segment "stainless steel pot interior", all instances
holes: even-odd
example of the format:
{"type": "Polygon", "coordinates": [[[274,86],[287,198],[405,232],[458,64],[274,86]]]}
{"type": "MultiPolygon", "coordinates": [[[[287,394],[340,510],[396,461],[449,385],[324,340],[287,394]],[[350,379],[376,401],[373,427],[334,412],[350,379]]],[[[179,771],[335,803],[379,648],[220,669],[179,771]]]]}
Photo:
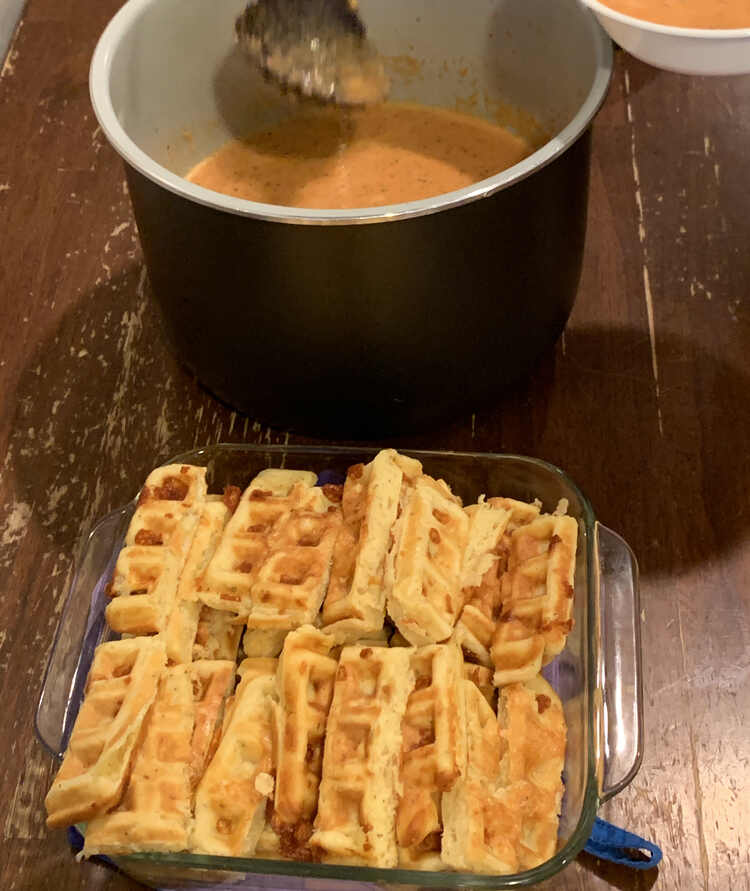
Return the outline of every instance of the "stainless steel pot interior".
{"type": "Polygon", "coordinates": [[[552,138],[521,164],[472,186],[436,198],[378,208],[344,210],[304,210],[262,204],[213,193],[181,178],[195,163],[228,140],[282,120],[294,107],[271,85],[264,83],[233,45],[233,22],[244,0],[129,0],[111,21],[97,47],[91,67],[91,94],[96,115],[110,142],[129,164],[162,187],[205,205],[241,215],[284,222],[342,224],[418,216],[474,200],[523,179],[558,156],[581,135],[600,106],[609,84],[612,60],[611,44],[590,13],[576,0],[466,0],[438,4],[429,0],[361,0],[362,15],[380,52],[388,58],[393,82],[392,98],[465,110],[524,129],[522,113],[533,116],[552,138]]]}

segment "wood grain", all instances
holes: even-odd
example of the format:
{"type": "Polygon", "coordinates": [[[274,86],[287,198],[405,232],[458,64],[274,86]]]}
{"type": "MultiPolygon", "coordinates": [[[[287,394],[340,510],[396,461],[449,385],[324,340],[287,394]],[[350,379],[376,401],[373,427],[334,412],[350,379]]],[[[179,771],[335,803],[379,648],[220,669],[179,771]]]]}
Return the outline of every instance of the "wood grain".
{"type": "MultiPolygon", "coordinates": [[[[750,887],[750,750],[745,716],[750,709],[750,498],[750,305],[750,193],[750,78],[691,79],[654,71],[619,52],[612,90],[595,126],[587,255],[577,304],[564,338],[533,374],[491,410],[465,414],[451,425],[391,444],[528,453],[563,466],[591,498],[600,519],[626,536],[641,561],[647,733],[644,765],[633,784],[603,809],[604,816],[662,844],[665,856],[659,871],[632,873],[582,856],[547,888],[698,889],[750,887]]],[[[41,804],[53,766],[34,738],[33,717],[39,685],[70,576],[75,541],[97,518],[132,497],[150,467],[178,452],[206,442],[292,442],[304,440],[234,413],[208,396],[166,350],[150,297],[119,161],[101,136],[88,103],[87,68],[96,39],[118,2],[30,0],[0,77],[0,445],[0,682],[2,689],[0,791],[3,800],[0,888],[124,890],[138,885],[98,865],[74,863],[61,833],[46,833],[41,804]]]]}

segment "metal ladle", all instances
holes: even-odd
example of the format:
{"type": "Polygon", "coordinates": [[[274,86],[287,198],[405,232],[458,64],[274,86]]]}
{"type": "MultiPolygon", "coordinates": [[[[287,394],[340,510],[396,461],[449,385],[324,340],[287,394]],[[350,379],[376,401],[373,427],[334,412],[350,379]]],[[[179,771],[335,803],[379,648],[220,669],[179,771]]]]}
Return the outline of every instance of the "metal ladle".
{"type": "Polygon", "coordinates": [[[241,46],[266,74],[285,88],[322,101],[342,105],[360,105],[382,101],[386,98],[389,84],[381,59],[368,39],[354,0],[252,0],[236,21],[236,33],[241,46]]]}

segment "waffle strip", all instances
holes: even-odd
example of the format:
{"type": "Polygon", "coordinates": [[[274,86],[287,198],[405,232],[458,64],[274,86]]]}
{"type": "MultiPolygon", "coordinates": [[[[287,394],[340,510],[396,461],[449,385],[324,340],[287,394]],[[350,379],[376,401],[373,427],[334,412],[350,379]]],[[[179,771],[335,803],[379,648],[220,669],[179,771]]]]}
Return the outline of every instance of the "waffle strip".
{"type": "Polygon", "coordinates": [[[566,516],[544,515],[532,522],[517,528],[511,536],[508,569],[502,580],[503,612],[494,632],[491,649],[491,655],[495,670],[494,683],[498,686],[534,678],[545,664],[561,651],[572,625],[573,583],[578,526],[575,520],[566,516]]]}
{"type": "Polygon", "coordinates": [[[562,776],[566,743],[566,727],[561,701],[543,676],[539,675],[529,681],[504,687],[499,693],[498,724],[506,749],[501,765],[501,780],[504,785],[498,797],[520,817],[520,830],[517,844],[519,870],[531,869],[550,859],[556,851],[558,836],[558,820],[563,792],[562,776]]]}
{"type": "Polygon", "coordinates": [[[196,659],[235,659],[241,633],[241,625],[234,622],[232,614],[205,606],[199,598],[202,577],[210,559],[216,549],[231,513],[220,497],[209,495],[201,510],[196,530],[178,581],[175,606],[168,618],[164,635],[169,662],[177,664],[188,663],[196,659]]]}
{"type": "Polygon", "coordinates": [[[136,510],[131,520],[126,536],[125,545],[163,546],[169,549],[182,564],[190,547],[202,505],[206,498],[206,468],[183,464],[162,466],[150,473],[141,491],[136,510]]]}
{"type": "Polygon", "coordinates": [[[293,629],[316,621],[329,581],[334,545],[341,521],[341,511],[337,502],[330,500],[329,495],[340,500],[341,487],[315,487],[307,491],[304,503],[278,518],[267,538],[267,557],[260,567],[252,587],[245,639],[245,651],[260,655],[278,655],[285,634],[293,629]]]}
{"type": "Polygon", "coordinates": [[[391,449],[381,451],[368,465],[358,464],[349,469],[344,487],[342,505],[343,523],[336,540],[330,582],[323,608],[322,621],[328,632],[334,635],[339,643],[349,643],[371,636],[382,628],[385,615],[384,569],[392,528],[399,511],[421,470],[419,462],[401,455],[391,449]]]}
{"type": "Polygon", "coordinates": [[[495,792],[501,782],[501,758],[507,745],[501,735],[495,714],[475,684],[465,680],[462,685],[466,704],[467,759],[466,774],[443,797],[443,813],[442,860],[448,866],[459,871],[495,874],[515,873],[518,865],[517,845],[520,832],[520,818],[506,799],[499,799],[495,792]]]}
{"type": "Polygon", "coordinates": [[[311,834],[318,803],[318,793],[323,764],[323,753],[327,722],[338,664],[329,654],[334,642],[332,638],[309,625],[287,634],[278,669],[279,709],[278,720],[278,750],[273,828],[281,838],[280,850],[286,855],[301,859],[310,859],[310,853],[306,846],[311,834]]]}
{"type": "Polygon", "coordinates": [[[110,812],[96,817],[89,822],[85,834],[84,854],[125,854],[147,850],[166,852],[184,850],[187,846],[191,807],[190,763],[194,716],[193,695],[188,665],[181,665],[166,669],[161,676],[155,701],[146,721],[142,740],[135,755],[131,774],[121,802],[110,812]]]}
{"type": "Polygon", "coordinates": [[[196,790],[195,803],[195,816],[190,843],[191,850],[200,853],[241,857],[252,856],[265,821],[266,800],[273,794],[273,731],[272,706],[275,695],[275,675],[256,670],[248,672],[242,680],[228,709],[228,716],[219,744],[196,790]]]}
{"type": "Polygon", "coordinates": [[[395,540],[386,565],[387,610],[398,629],[411,644],[417,646],[444,641],[450,637],[462,606],[459,588],[462,560],[468,534],[469,520],[460,505],[460,501],[444,483],[423,474],[416,482],[414,490],[394,528],[395,540]]]}
{"type": "Polygon", "coordinates": [[[165,629],[175,608],[179,578],[194,536],[206,497],[206,469],[189,465],[169,465],[155,469],[148,477],[143,487],[126,535],[125,546],[120,553],[109,589],[112,600],[105,610],[106,621],[116,632],[135,635],[159,633],[165,629]]]}
{"type": "Polygon", "coordinates": [[[323,859],[341,863],[388,867],[397,866],[398,854],[395,838],[395,814],[397,803],[398,764],[402,738],[401,722],[414,681],[407,649],[344,647],[335,681],[333,699],[329,715],[315,829],[310,843],[323,859]]]}
{"type": "Polygon", "coordinates": [[[97,648],[87,680],[85,697],[79,711],[61,767],[45,800],[48,827],[62,827],[86,820],[118,804],[129,775],[132,759],[144,720],[156,696],[158,680],[166,659],[163,645],[158,639],[138,638],[102,644],[97,648]]]}
{"type": "Polygon", "coordinates": [[[503,559],[505,533],[510,517],[510,511],[499,505],[496,498],[469,506],[465,510],[470,522],[468,541],[462,567],[461,584],[464,605],[451,637],[461,648],[466,661],[491,667],[490,649],[492,637],[502,604],[501,578],[508,560],[503,559]]]}
{"type": "Polygon", "coordinates": [[[246,617],[252,605],[251,590],[260,569],[268,555],[268,537],[275,523],[289,511],[307,508],[315,497],[312,488],[316,479],[314,474],[300,471],[266,470],[258,474],[243,493],[205,572],[199,597],[205,605],[246,617]]]}
{"type": "Polygon", "coordinates": [[[409,651],[411,664],[415,677],[415,685],[408,699],[402,727],[403,731],[400,778],[402,788],[396,818],[396,835],[399,848],[399,865],[405,868],[435,870],[442,868],[440,856],[440,841],[442,833],[442,798],[445,791],[453,786],[465,770],[466,752],[464,701],[462,686],[463,665],[459,648],[451,644],[430,646],[409,651]]]}

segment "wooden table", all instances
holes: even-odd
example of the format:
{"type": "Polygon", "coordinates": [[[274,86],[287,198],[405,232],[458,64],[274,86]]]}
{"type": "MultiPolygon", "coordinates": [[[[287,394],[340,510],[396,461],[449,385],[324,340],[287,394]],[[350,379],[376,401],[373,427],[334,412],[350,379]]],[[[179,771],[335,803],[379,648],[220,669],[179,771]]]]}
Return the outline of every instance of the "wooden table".
{"type": "MultiPolygon", "coordinates": [[[[746,716],[750,710],[750,359],[750,78],[698,80],[657,72],[620,53],[608,100],[595,125],[588,247],[578,300],[566,334],[535,374],[491,410],[460,418],[450,427],[393,444],[531,453],[565,467],[590,497],[601,520],[624,534],[640,558],[645,671],[646,753],[641,771],[630,787],[603,810],[605,816],[662,844],[665,857],[660,870],[641,874],[606,866],[584,855],[548,887],[701,889],[750,888],[750,736],[746,716]]],[[[130,499],[151,467],[183,449],[212,441],[291,443],[298,438],[233,413],[209,397],[166,351],[152,305],[120,164],[96,125],[88,100],[87,71],[95,41],[118,1],[30,0],[0,76],[0,440],[2,444],[0,515],[1,816],[0,885],[3,889],[127,889],[136,884],[98,865],[74,863],[62,833],[45,831],[42,803],[54,766],[34,738],[33,717],[42,675],[71,575],[71,553],[77,539],[97,518],[130,499]]]]}

